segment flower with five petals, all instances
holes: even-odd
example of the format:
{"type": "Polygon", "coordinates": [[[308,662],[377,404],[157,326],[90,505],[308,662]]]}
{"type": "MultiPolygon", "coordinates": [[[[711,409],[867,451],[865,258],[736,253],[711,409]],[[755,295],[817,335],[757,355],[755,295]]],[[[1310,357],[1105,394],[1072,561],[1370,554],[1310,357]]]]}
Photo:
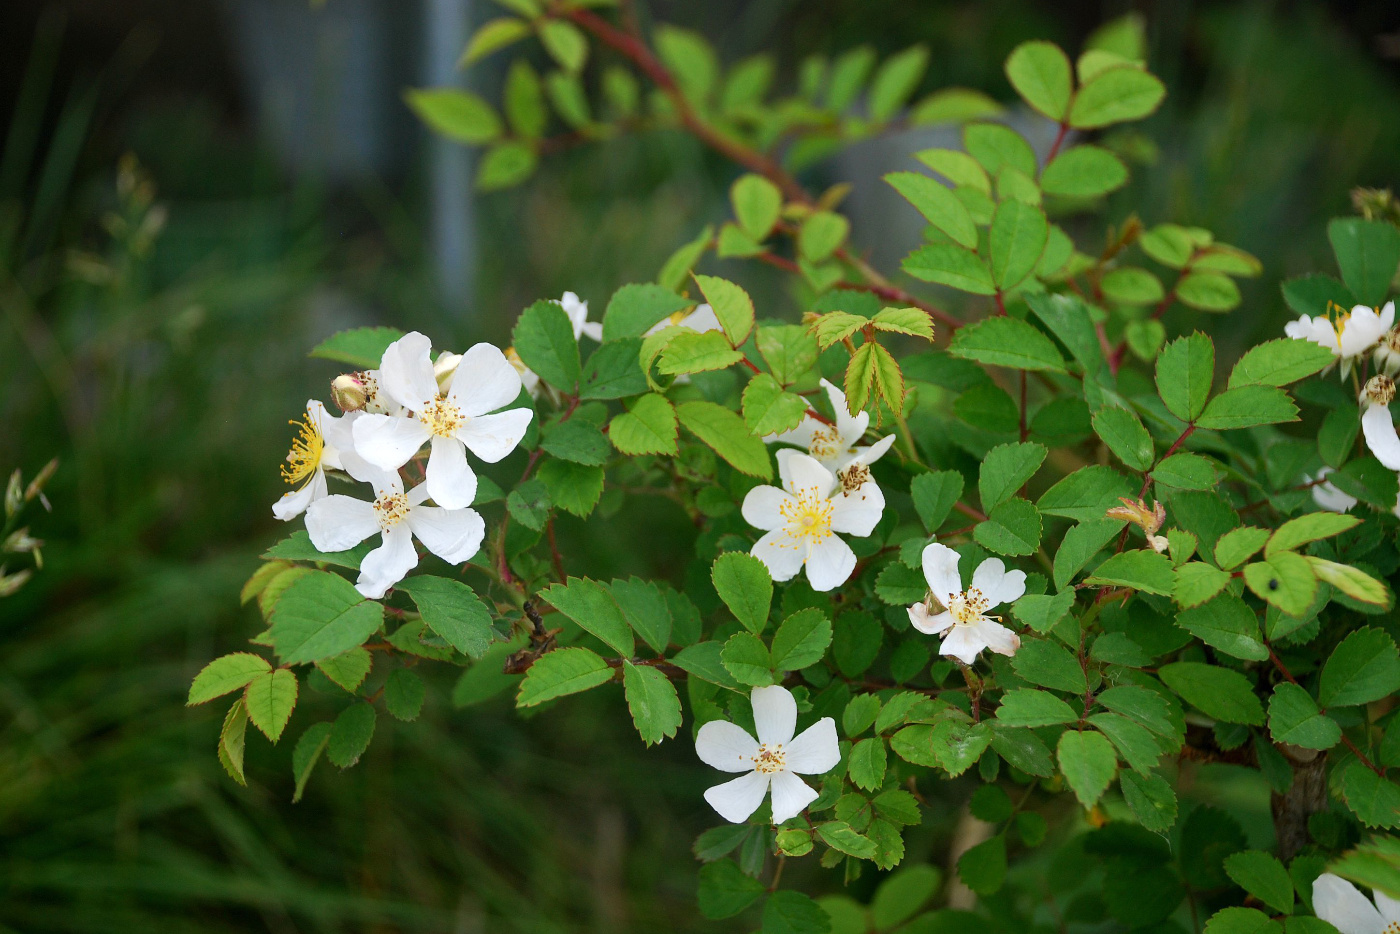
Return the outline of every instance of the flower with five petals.
{"type": "Polygon", "coordinates": [[[1018,570],[1006,571],[1003,562],[996,558],[985,559],[974,572],[971,587],[964,591],[958,568],[959,554],[941,543],[931,543],[922,551],[922,567],[930,589],[930,599],[943,609],[934,614],[929,601],[909,606],[908,611],[910,622],[919,631],[929,634],[945,634],[939,649],[940,654],[954,657],[967,665],[972,665],[983,648],[1009,657],[1021,646],[1019,636],[986,612],[1001,604],[1014,602],[1024,594],[1026,574],[1018,570]]]}

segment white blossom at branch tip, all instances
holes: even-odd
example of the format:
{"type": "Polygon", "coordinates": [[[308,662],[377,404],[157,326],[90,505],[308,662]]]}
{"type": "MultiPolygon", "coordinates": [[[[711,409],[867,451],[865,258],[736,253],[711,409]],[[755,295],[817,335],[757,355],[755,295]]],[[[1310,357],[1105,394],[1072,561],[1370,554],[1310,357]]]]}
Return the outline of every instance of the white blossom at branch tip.
{"type": "Polygon", "coordinates": [[[521,377],[502,351],[490,344],[479,342],[459,357],[445,391],[440,391],[430,356],[432,346],[426,336],[414,331],[390,345],[384,355],[380,373],[381,391],[404,408],[402,415],[364,414],[352,425],[355,452],[380,470],[396,470],[413,458],[427,441],[431,448],[426,471],[426,490],[437,505],[451,510],[470,506],[476,494],[477,477],[465,458],[467,449],[486,463],[495,463],[509,454],[522,439],[534,413],[525,407],[496,412],[517,398],[522,386],[521,377]]]}
{"type": "Polygon", "coordinates": [[[588,303],[573,292],[567,290],[557,302],[563,309],[570,320],[576,340],[582,337],[587,337],[596,342],[602,343],[602,323],[588,321],[588,303]]]}
{"type": "Polygon", "coordinates": [[[762,561],[775,581],[788,581],[804,568],[810,585],[821,593],[844,584],[854,570],[857,556],[837,533],[868,537],[881,517],[885,503],[883,493],[863,467],[859,476],[851,472],[841,479],[812,457],[791,448],[777,451],[782,488],[768,485],[753,488],[746,496],[741,508],[743,519],[764,532],[750,552],[762,561]]]}
{"type": "Polygon", "coordinates": [[[1309,340],[1327,348],[1340,360],[1342,376],[1348,375],[1354,360],[1378,346],[1394,323],[1394,302],[1388,302],[1380,309],[1358,304],[1349,312],[1342,312],[1333,319],[1322,315],[1315,317],[1305,315],[1285,325],[1285,333],[1289,338],[1309,340]]]}
{"type": "Polygon", "coordinates": [[[424,504],[430,495],[425,482],[406,492],[397,471],[380,470],[356,458],[346,466],[355,479],[372,484],[376,496],[373,503],[336,493],[315,501],[307,511],[306,528],[313,545],[321,552],[336,552],[351,549],[377,532],[383,543],[362,558],[356,588],[367,598],[378,599],[417,565],[418,555],[413,545],[414,537],[429,550],[453,565],[463,564],[477,553],[485,537],[484,519],[472,508],[448,509],[424,504]]]}
{"type": "Polygon", "coordinates": [[[323,404],[316,400],[308,400],[304,419],[290,422],[299,429],[281,471],[284,480],[297,488],[284,494],[272,507],[274,515],[279,520],[288,521],[303,513],[312,503],[329,494],[324,470],[342,468],[340,449],[349,447],[348,424],[353,414],[339,417],[330,415],[323,404]]]}
{"type": "Polygon", "coordinates": [[[1343,934],[1393,934],[1400,929],[1400,901],[1387,895],[1379,889],[1373,890],[1373,901],[1366,898],[1355,885],[1331,873],[1322,873],[1313,883],[1312,891],[1314,911],[1318,918],[1331,924],[1343,934]]]}
{"type": "Polygon", "coordinates": [[[960,557],[953,549],[939,543],[931,543],[922,551],[922,568],[931,593],[928,601],[911,605],[907,610],[913,627],[927,634],[944,634],[939,650],[940,654],[954,657],[969,666],[983,649],[1010,656],[1021,646],[1019,636],[987,612],[999,605],[1012,603],[1024,594],[1026,574],[1019,570],[1007,571],[999,558],[987,558],[974,571],[971,587],[963,589],[958,568],[960,557]]]}
{"type": "Polygon", "coordinates": [[[858,445],[869,427],[870,416],[868,412],[862,411],[853,416],[849,412],[844,392],[826,379],[821,379],[821,386],[826,390],[835,414],[835,426],[827,424],[810,414],[794,429],[765,437],[765,442],[787,444],[806,449],[808,453],[830,469],[839,473],[854,465],[867,467],[880,459],[894,443],[896,436],[891,434],[868,446],[858,445]]]}
{"type": "Polygon", "coordinates": [[[797,709],[793,694],[780,685],[754,688],[750,696],[757,739],[732,722],[716,720],[705,723],[696,734],[696,753],[703,762],[722,771],[746,773],[735,779],[709,788],[703,797],[726,821],[742,824],[761,804],[765,796],[771,792],[772,823],[779,824],[801,813],[819,794],[797,775],[802,774],[823,774],[836,766],[841,756],[833,717],[824,717],[795,737],[797,709]]]}

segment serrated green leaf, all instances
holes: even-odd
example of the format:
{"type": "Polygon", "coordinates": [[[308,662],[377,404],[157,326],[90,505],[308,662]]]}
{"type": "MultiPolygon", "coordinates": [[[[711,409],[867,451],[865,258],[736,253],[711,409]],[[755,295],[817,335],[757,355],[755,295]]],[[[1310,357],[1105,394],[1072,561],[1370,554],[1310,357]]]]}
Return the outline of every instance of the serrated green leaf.
{"type": "Polygon", "coordinates": [[[1264,723],[1263,707],[1245,676],[1233,670],[1197,662],[1175,662],[1159,668],[1159,677],[1174,692],[1209,716],[1226,723],[1238,723],[1256,726],[1264,723]]]}
{"type": "Polygon", "coordinates": [[[1166,93],[1165,87],[1158,78],[1131,64],[1104,69],[1085,81],[1076,93],[1068,113],[1068,124],[1079,129],[1094,129],[1118,123],[1142,119],[1153,112],[1160,104],[1166,93]]]}
{"type": "Polygon", "coordinates": [[[1135,413],[1120,407],[1106,407],[1093,414],[1094,431],[1116,456],[1129,468],[1138,471],[1145,471],[1152,467],[1155,457],[1154,445],[1151,437],[1135,413]]]}
{"type": "Polygon", "coordinates": [[[1107,559],[1097,567],[1086,583],[1102,586],[1126,587],[1146,593],[1170,595],[1175,585],[1175,577],[1168,557],[1151,550],[1142,549],[1122,552],[1107,559]]]}
{"type": "Polygon", "coordinates": [[[1210,338],[1198,331],[1188,336],[1180,338],[1166,345],[1158,356],[1156,366],[1156,381],[1159,394],[1170,412],[1183,421],[1192,422],[1205,410],[1214,372],[1214,348],[1210,338]]]}
{"type": "Polygon", "coordinates": [[[414,575],[403,580],[396,587],[411,596],[428,627],[455,649],[473,658],[480,658],[497,638],[488,609],[469,586],[459,581],[428,575],[414,575]]]}
{"type": "Polygon", "coordinates": [[[960,328],[954,336],[948,351],[954,356],[987,364],[1025,370],[1051,370],[1063,372],[1065,368],[1064,359],[1047,336],[1031,325],[1018,319],[1004,316],[995,316],[960,328]]]}
{"type": "Polygon", "coordinates": [[[1400,691],[1400,660],[1395,643],[1386,631],[1373,627],[1364,627],[1349,634],[1332,652],[1323,668],[1318,691],[1318,702],[1325,707],[1351,706],[1368,703],[1400,691]]]}
{"type": "Polygon", "coordinates": [[[1005,62],[1005,72],[1013,87],[1031,107],[1052,120],[1059,122],[1066,117],[1073,92],[1073,76],[1069,59],[1057,45],[1042,41],[1032,41],[1018,45],[1005,62]]]}
{"type": "Polygon", "coordinates": [[[612,680],[614,676],[613,669],[596,653],[584,647],[568,647],[554,650],[541,656],[533,662],[520,683],[517,699],[517,707],[529,707],[559,697],[587,690],[612,680]]]}
{"type": "Polygon", "coordinates": [[[1039,546],[1042,528],[1040,513],[1032,503],[1018,497],[1012,497],[994,507],[988,514],[988,519],[977,524],[973,530],[973,537],[980,544],[998,554],[1010,556],[1021,556],[1035,553],[1039,546]]]}
{"type": "Polygon", "coordinates": [[[309,353],[310,357],[330,360],[362,369],[377,369],[388,346],[403,336],[403,332],[390,327],[365,327],[338,332],[320,343],[309,353]]]}
{"type": "Polygon", "coordinates": [[[329,572],[315,571],[296,580],[282,595],[273,611],[271,622],[271,638],[278,655],[285,664],[308,662],[340,654],[361,644],[382,625],[383,609],[379,603],[367,600],[345,579],[329,572]]]}
{"type": "Polygon", "coordinates": [[[762,440],[749,433],[741,417],[727,408],[714,403],[702,401],[682,402],[675,410],[680,424],[710,447],[739,472],[762,479],[771,478],[772,469],[768,451],[762,440]]]}
{"type": "Polygon", "coordinates": [[[261,657],[246,651],[223,656],[210,662],[196,675],[189,690],[187,702],[188,706],[198,705],[244,687],[254,679],[271,671],[271,664],[261,657]]]}
{"type": "Polygon", "coordinates": [[[1100,733],[1069,730],[1061,735],[1057,748],[1057,760],[1065,779],[1084,808],[1092,808],[1112,781],[1117,771],[1117,756],[1111,743],[1100,733]]]}
{"type": "Polygon", "coordinates": [[[949,236],[955,243],[970,250],[976,250],[978,241],[976,226],[966,208],[950,189],[930,177],[915,172],[893,172],[885,175],[884,180],[898,191],[929,223],[949,236]]]}
{"type": "Polygon", "coordinates": [[[297,678],[291,670],[283,668],[269,671],[252,679],[245,688],[244,700],[249,720],[274,743],[278,741],[296,705],[298,690],[297,678]]]}
{"type": "Polygon", "coordinates": [[[657,393],[651,393],[638,398],[629,411],[617,415],[609,425],[608,436],[611,443],[622,453],[631,455],[650,454],[677,454],[677,439],[678,425],[675,411],[670,403],[664,396],[657,393]]]}
{"type": "Polygon", "coordinates": [[[1243,385],[1227,390],[1210,400],[1197,420],[1198,427],[1218,430],[1237,429],[1298,420],[1298,410],[1285,391],[1277,387],[1260,385],[1243,385]]]}
{"type": "Polygon", "coordinates": [[[1321,712],[1318,705],[1303,687],[1289,682],[1281,682],[1275,688],[1268,707],[1268,720],[1270,732],[1275,742],[1286,743],[1306,748],[1323,750],[1331,748],[1341,741],[1341,729],[1335,721],[1321,712]]]}

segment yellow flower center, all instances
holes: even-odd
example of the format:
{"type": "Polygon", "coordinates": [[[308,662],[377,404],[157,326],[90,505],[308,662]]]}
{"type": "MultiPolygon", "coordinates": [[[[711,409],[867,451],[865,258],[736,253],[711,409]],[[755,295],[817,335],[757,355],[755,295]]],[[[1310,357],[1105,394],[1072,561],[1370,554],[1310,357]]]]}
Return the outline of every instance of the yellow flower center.
{"type": "Polygon", "coordinates": [[[864,464],[852,464],[837,474],[843,491],[847,493],[855,492],[871,479],[870,471],[864,464]]]}
{"type": "Polygon", "coordinates": [[[769,774],[784,771],[786,767],[785,762],[785,755],[781,744],[761,744],[758,753],[753,757],[756,771],[762,774],[769,774]]]}
{"type": "Polygon", "coordinates": [[[809,451],[812,456],[820,461],[830,460],[837,456],[841,453],[840,437],[834,428],[827,428],[815,430],[809,444],[809,451]]]}
{"type": "Polygon", "coordinates": [[[375,517],[382,531],[387,532],[408,517],[410,508],[407,496],[403,493],[388,493],[377,498],[373,505],[375,512],[375,517]]]}
{"type": "Polygon", "coordinates": [[[319,466],[324,449],[324,440],[319,430],[309,416],[301,420],[292,420],[288,423],[298,428],[298,433],[286,458],[286,464],[281,467],[281,475],[290,485],[296,485],[311,476],[319,466]]]}
{"type": "Polygon", "coordinates": [[[985,618],[984,611],[990,607],[990,601],[984,597],[980,590],[975,588],[953,597],[948,608],[958,624],[970,625],[980,621],[985,618]]]}
{"type": "Polygon", "coordinates": [[[1345,327],[1351,316],[1351,312],[1330,299],[1326,310],[1339,342],[1340,343],[1345,327]]]}
{"type": "Polygon", "coordinates": [[[417,413],[418,418],[434,436],[452,438],[467,420],[458,407],[445,399],[440,398],[428,404],[424,409],[417,413]]]}
{"type": "Polygon", "coordinates": [[[830,500],[820,496],[815,488],[807,488],[779,506],[779,511],[787,523],[787,532],[790,537],[814,544],[819,544],[831,536],[831,521],[834,508],[830,500]]]}

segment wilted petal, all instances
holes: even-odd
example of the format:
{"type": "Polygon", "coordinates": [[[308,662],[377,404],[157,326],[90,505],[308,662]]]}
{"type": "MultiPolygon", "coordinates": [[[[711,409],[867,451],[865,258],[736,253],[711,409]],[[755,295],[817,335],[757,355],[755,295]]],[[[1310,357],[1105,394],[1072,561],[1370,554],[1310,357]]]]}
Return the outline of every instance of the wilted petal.
{"type": "Polygon", "coordinates": [[[784,746],[785,767],[790,771],[803,774],[822,774],[835,767],[840,758],[838,738],[833,717],[823,717],[784,746]]]}
{"type": "Polygon", "coordinates": [[[695,742],[697,754],[702,761],[714,768],[730,772],[752,771],[759,748],[758,742],[742,728],[728,721],[714,720],[703,724],[697,733],[695,742]]]}
{"type": "Polygon", "coordinates": [[[792,740],[795,730],[797,711],[795,699],[789,690],[779,685],[754,688],[751,692],[751,703],[758,740],[764,745],[787,744],[792,740]]]}
{"type": "Polygon", "coordinates": [[[707,789],[704,794],[705,800],[726,820],[732,823],[742,823],[758,808],[768,790],[769,784],[768,776],[755,771],[719,785],[707,789]]]}
{"type": "Polygon", "coordinates": [[[779,824],[796,816],[818,797],[818,793],[792,772],[782,771],[772,775],[771,780],[772,799],[771,804],[773,823],[779,824]]]}

